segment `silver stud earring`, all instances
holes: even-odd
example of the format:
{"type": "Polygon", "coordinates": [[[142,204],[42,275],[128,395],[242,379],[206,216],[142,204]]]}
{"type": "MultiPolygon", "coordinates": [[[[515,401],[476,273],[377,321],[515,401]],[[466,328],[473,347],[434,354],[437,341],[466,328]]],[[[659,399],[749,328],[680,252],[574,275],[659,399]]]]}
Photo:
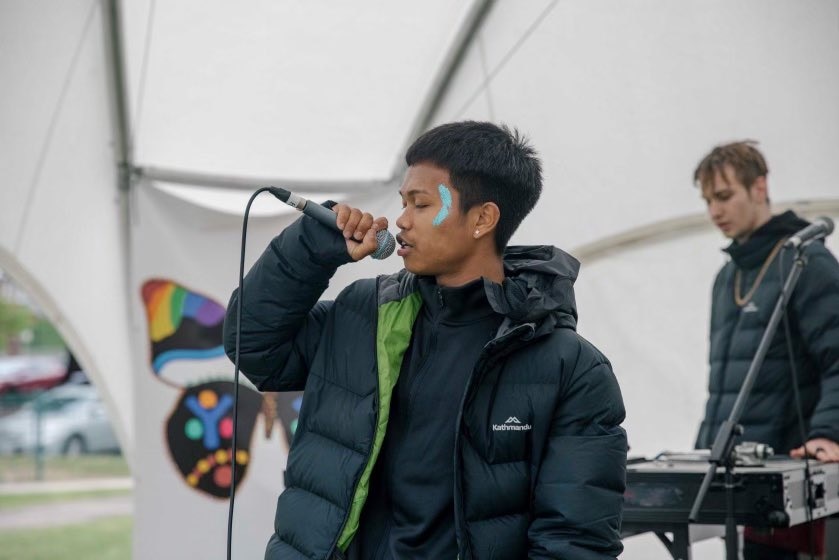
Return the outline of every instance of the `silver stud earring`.
{"type": "Polygon", "coordinates": [[[476,238],[478,237],[480,232],[478,231],[480,230],[475,230],[474,235],[475,239],[476,238]]]}

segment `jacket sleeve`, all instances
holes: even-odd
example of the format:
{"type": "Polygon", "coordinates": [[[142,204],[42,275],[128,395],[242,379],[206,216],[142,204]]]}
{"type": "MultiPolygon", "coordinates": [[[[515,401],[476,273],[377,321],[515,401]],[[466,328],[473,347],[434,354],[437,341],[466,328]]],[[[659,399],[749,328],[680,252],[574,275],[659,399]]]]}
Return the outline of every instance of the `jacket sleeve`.
{"type": "Polygon", "coordinates": [[[820,398],[811,417],[809,438],[824,437],[839,442],[839,264],[834,256],[820,244],[814,244],[808,263],[804,270],[791,300],[793,310],[807,355],[814,363],[821,376],[820,398]]]}
{"type": "MultiPolygon", "coordinates": [[[[722,300],[726,297],[722,294],[731,293],[727,278],[730,278],[730,270],[731,264],[729,263],[722,268],[716,275],[712,289],[711,300],[711,307],[708,336],[709,349],[714,349],[714,333],[719,327],[718,323],[725,314],[722,311],[722,300]]],[[[694,449],[706,449],[711,448],[716,434],[711,432],[711,428],[714,424],[712,391],[715,381],[712,377],[713,369],[713,361],[709,350],[708,363],[709,369],[706,384],[707,393],[704,412],[694,444],[694,449]]]]}
{"type": "Polygon", "coordinates": [[[545,454],[537,475],[533,500],[533,519],[529,529],[530,559],[598,560],[613,559],[622,552],[620,529],[626,473],[627,441],[625,431],[619,426],[625,416],[624,406],[617,381],[608,362],[604,359],[600,362],[572,375],[555,412],[545,454]]]}
{"type": "MultiPolygon", "coordinates": [[[[311,218],[303,216],[291,225],[272,241],[244,278],[240,342],[240,371],[262,391],[279,391],[300,390],[304,388],[310,364],[320,340],[325,318],[333,302],[318,302],[338,266],[351,261],[343,238],[311,218]]],[[[229,358],[235,362],[237,304],[240,295],[237,288],[233,293],[228,305],[224,325],[224,347],[229,358]]]]}

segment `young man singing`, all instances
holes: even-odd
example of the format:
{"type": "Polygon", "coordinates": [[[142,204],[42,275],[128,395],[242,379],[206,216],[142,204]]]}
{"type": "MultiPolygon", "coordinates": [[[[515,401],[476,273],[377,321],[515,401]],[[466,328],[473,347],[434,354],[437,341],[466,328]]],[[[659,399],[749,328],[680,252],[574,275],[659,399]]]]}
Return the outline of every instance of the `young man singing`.
{"type": "MultiPolygon", "coordinates": [[[[395,274],[353,282],[333,301],[318,301],[337,267],[370,255],[376,248],[375,232],[388,227],[388,221],[340,204],[333,206],[343,236],[305,216],[277,236],[245,278],[240,360],[243,373],[263,391],[306,390],[288,462],[286,488],[278,500],[274,532],[268,544],[266,559],[526,559],[614,559],[622,550],[619,535],[627,449],[622,398],[607,358],[575,332],[577,314],[572,287],[580,265],[571,256],[551,246],[507,247],[508,240],[538,200],[542,188],[541,165],[533,149],[516,133],[489,123],[461,122],[439,126],[422,135],[407,151],[408,170],[399,192],[405,209],[396,221],[402,270],[395,274]]],[[[234,291],[225,325],[226,352],[234,354],[236,300],[234,291]]]]}

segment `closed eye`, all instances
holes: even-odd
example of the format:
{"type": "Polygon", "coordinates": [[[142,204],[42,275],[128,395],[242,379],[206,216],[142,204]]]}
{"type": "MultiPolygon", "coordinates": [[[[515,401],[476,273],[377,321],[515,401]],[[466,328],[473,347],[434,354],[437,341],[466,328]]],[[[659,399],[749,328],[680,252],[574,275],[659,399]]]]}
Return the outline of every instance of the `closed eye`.
{"type": "MultiPolygon", "coordinates": [[[[425,208],[430,206],[431,205],[427,203],[423,203],[417,204],[417,203],[410,204],[410,205],[417,209],[420,209],[425,208]]],[[[401,206],[403,210],[406,209],[409,204],[404,202],[403,202],[401,206]]]]}

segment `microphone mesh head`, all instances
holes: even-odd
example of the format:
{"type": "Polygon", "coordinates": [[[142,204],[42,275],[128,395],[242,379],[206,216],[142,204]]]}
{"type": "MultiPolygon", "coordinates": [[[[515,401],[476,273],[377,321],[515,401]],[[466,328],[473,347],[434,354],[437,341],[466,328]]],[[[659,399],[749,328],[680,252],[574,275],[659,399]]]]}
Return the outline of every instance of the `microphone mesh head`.
{"type": "Polygon", "coordinates": [[[396,244],[394,236],[386,230],[379,230],[377,233],[377,241],[378,245],[376,250],[371,255],[372,258],[377,259],[383,259],[388,257],[393,253],[396,244]]]}

